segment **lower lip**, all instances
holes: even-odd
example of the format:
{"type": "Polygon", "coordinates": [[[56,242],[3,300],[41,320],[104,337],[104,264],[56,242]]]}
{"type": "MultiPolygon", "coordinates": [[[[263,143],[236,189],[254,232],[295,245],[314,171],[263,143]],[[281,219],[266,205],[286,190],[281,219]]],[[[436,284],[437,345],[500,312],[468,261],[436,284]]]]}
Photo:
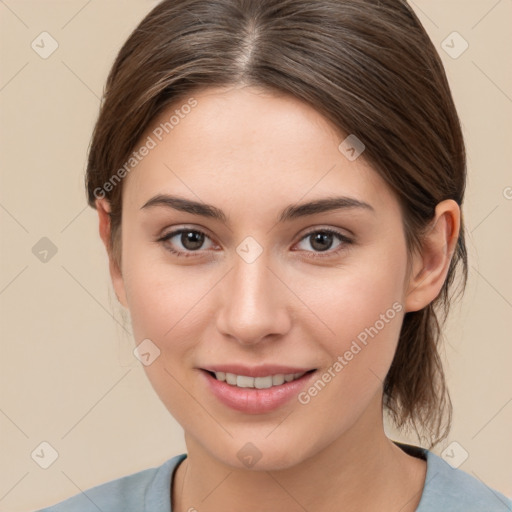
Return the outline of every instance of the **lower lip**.
{"type": "Polygon", "coordinates": [[[300,378],[290,382],[286,382],[281,385],[265,389],[247,388],[240,388],[218,380],[206,371],[201,369],[201,373],[212,393],[224,404],[238,411],[250,414],[259,414],[272,411],[283,405],[298,395],[314,376],[316,371],[305,374],[300,378]]]}

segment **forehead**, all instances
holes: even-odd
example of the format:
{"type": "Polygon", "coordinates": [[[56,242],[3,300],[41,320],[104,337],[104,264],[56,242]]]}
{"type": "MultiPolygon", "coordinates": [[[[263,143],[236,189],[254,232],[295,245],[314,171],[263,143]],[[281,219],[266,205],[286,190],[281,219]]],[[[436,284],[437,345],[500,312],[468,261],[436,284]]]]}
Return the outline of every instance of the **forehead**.
{"type": "Polygon", "coordinates": [[[139,208],[151,197],[157,194],[176,194],[225,207],[245,206],[247,213],[281,207],[285,204],[340,194],[352,196],[373,204],[375,208],[387,208],[396,201],[390,189],[379,175],[360,157],[351,162],[339,149],[339,145],[347,136],[311,106],[291,96],[275,94],[252,87],[208,88],[174,103],[153,121],[136,148],[150,141],[152,148],[128,175],[123,188],[124,202],[139,208]]]}

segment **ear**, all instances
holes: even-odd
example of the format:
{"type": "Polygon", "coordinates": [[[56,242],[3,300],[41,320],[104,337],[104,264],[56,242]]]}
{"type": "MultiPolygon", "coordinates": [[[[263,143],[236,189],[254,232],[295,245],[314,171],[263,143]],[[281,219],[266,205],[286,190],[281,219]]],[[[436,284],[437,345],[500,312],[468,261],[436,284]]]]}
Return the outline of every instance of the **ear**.
{"type": "Polygon", "coordinates": [[[460,229],[460,209],[456,201],[449,199],[441,202],[436,206],[435,217],[432,221],[425,236],[420,253],[415,253],[412,264],[412,269],[406,286],[405,307],[406,312],[421,310],[433,301],[439,294],[445,281],[454,250],[456,246],[460,229]]]}
{"type": "Polygon", "coordinates": [[[126,297],[124,283],[121,271],[118,264],[115,259],[110,248],[111,218],[110,220],[110,204],[108,200],[104,198],[98,198],[95,202],[99,218],[99,233],[107,251],[109,262],[109,269],[112,282],[118,300],[124,307],[128,308],[126,297]]]}

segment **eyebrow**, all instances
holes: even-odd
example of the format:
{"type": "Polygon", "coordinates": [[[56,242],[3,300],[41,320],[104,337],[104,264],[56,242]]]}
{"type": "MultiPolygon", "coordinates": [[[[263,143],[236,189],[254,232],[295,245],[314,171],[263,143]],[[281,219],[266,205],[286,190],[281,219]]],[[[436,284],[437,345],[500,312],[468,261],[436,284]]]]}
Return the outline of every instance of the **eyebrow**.
{"type": "MultiPolygon", "coordinates": [[[[278,222],[284,222],[293,220],[299,218],[336,210],[351,210],[358,209],[370,211],[375,213],[374,209],[370,204],[352,197],[342,196],[330,197],[314,200],[310,202],[300,204],[290,205],[283,210],[278,218],[278,222]]],[[[163,206],[187,213],[217,220],[226,223],[228,220],[226,214],[220,209],[212,205],[176,196],[160,194],[148,200],[140,209],[158,206],[163,206]]]]}

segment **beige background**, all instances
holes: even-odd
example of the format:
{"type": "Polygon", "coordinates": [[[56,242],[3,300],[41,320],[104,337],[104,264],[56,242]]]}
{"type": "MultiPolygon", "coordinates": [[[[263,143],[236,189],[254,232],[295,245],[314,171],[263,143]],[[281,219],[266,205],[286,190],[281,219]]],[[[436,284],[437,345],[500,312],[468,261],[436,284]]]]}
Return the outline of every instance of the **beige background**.
{"type": "MultiPolygon", "coordinates": [[[[92,486],[158,464],[185,450],[182,430],[157,398],[132,352],[134,344],[109,282],[106,255],[97,233],[96,213],[86,206],[83,182],[86,153],[105,78],[116,53],[135,25],[156,2],[89,0],[71,1],[7,0],[0,2],[1,66],[0,72],[1,156],[0,218],[2,251],[0,282],[1,323],[0,390],[0,511],[26,511],[52,504],[92,486]],[[45,60],[30,45],[44,30],[50,33],[60,47],[45,60]],[[47,469],[42,469],[31,456],[44,440],[58,452],[58,459],[47,469]],[[42,237],[50,239],[58,251],[43,263],[32,251],[42,237]]],[[[444,61],[463,124],[469,156],[469,179],[465,209],[470,257],[470,276],[466,297],[454,310],[447,333],[446,367],[455,410],[454,424],[449,440],[433,451],[439,454],[454,441],[470,454],[460,467],[512,498],[512,343],[512,275],[510,271],[512,196],[510,125],[512,118],[512,90],[510,61],[512,0],[417,0],[412,4],[431,36],[444,61]],[[470,44],[461,56],[454,60],[444,50],[441,43],[455,30],[470,44]]],[[[461,458],[461,447],[450,445],[456,455],[461,458]]],[[[461,41],[447,42],[459,50],[461,41]]]]}

